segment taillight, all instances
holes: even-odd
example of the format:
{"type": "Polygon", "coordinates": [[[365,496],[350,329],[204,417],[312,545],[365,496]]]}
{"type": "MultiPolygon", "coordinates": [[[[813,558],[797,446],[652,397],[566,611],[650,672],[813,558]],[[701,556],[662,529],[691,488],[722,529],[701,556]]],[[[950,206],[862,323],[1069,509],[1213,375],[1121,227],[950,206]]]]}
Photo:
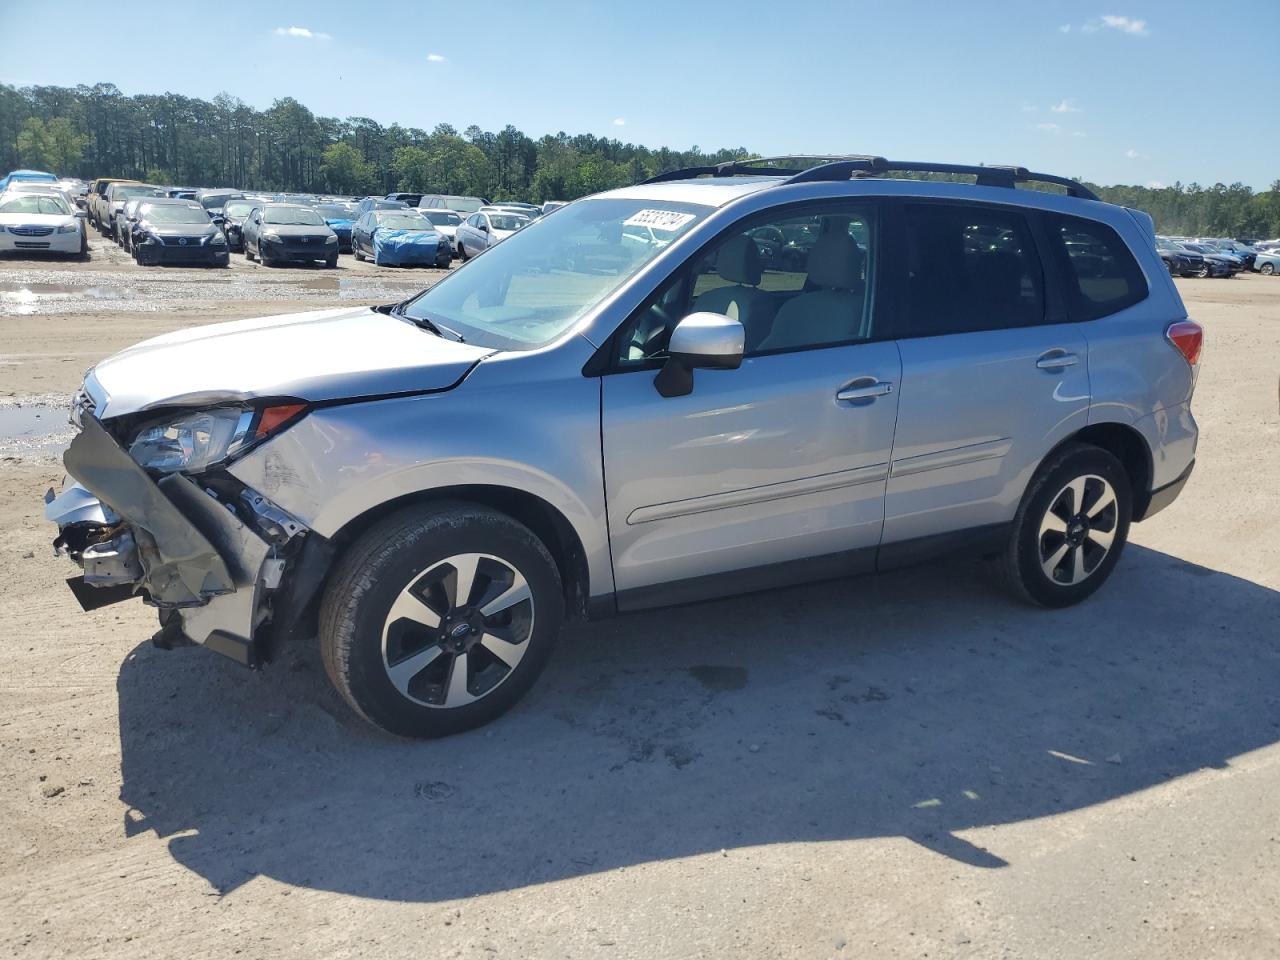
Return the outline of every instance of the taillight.
{"type": "Polygon", "coordinates": [[[1184,357],[1190,366],[1194,366],[1198,363],[1203,345],[1203,329],[1198,323],[1188,320],[1173,323],[1166,329],[1166,337],[1171,343],[1184,357]]]}

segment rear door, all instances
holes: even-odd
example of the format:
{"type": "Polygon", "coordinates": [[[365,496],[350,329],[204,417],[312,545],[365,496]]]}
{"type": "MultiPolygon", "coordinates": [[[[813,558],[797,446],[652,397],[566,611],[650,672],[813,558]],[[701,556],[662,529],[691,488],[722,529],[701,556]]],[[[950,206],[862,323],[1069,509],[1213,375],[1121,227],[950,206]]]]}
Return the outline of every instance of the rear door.
{"type": "Polygon", "coordinates": [[[898,329],[902,371],[898,421],[887,488],[882,564],[911,558],[914,546],[945,545],[950,537],[990,531],[1011,520],[1031,474],[1045,454],[1065,436],[1087,424],[1090,396],[1087,343],[1078,325],[1068,321],[1053,271],[1046,272],[1041,250],[1048,246],[1038,214],[1018,207],[935,201],[908,201],[899,206],[897,217],[902,305],[898,329]]]}

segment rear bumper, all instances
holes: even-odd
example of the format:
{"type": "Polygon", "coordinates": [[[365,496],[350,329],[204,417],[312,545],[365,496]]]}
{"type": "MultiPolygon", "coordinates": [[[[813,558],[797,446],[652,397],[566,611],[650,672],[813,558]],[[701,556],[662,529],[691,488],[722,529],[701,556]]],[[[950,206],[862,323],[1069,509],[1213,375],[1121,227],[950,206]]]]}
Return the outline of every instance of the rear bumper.
{"type": "Polygon", "coordinates": [[[1176,500],[1192,474],[1195,464],[1194,458],[1180,476],[1173,481],[1153,491],[1146,507],[1141,516],[1134,518],[1139,521],[1148,519],[1168,506],[1176,500]]]}
{"type": "Polygon", "coordinates": [[[96,420],[89,416],[65,455],[66,468],[74,481],[59,496],[46,498],[46,518],[58,524],[59,534],[53,545],[82,566],[84,575],[70,579],[71,589],[86,610],[135,596],[160,609],[163,628],[156,641],[167,647],[182,642],[204,645],[252,667],[259,659],[254,635],[267,618],[266,595],[279,587],[285,566],[275,543],[243,521],[235,511],[182,474],[171,474],[156,482],[132,460],[96,420]]]}

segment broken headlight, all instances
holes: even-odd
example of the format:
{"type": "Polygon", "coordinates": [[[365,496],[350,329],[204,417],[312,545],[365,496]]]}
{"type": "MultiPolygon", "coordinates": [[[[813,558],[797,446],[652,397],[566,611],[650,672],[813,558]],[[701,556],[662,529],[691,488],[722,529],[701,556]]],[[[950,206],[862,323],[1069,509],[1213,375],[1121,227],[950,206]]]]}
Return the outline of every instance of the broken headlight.
{"type": "Polygon", "coordinates": [[[129,446],[129,455],[144,469],[157,471],[198,473],[235,455],[275,433],[298,418],[307,409],[304,403],[274,405],[255,409],[228,407],[197,411],[144,427],[129,446]]]}

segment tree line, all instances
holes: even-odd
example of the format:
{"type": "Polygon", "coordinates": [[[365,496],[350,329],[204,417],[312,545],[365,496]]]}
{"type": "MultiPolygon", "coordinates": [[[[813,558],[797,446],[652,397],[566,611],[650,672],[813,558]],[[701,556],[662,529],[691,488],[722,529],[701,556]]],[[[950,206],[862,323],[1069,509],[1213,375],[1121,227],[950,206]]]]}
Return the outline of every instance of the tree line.
{"type": "MultiPolygon", "coordinates": [[[[565,200],[632,183],[661,172],[752,156],[744,147],[713,151],[657,149],[588,134],[570,135],[563,132],[534,139],[510,125],[497,132],[439,124],[429,131],[352,116],[342,119],[318,116],[293,98],[283,98],[260,111],[224,93],[210,101],[168,93],[126,96],[112,84],[16,87],[0,83],[0,173],[18,167],[34,167],[76,177],[118,176],[166,184],[351,195],[382,194],[397,190],[485,196],[494,200],[565,200]]],[[[1089,185],[1105,200],[1147,210],[1163,233],[1243,237],[1280,237],[1280,182],[1276,180],[1268,191],[1256,192],[1242,184],[1177,184],[1167,187],[1089,185]]]]}

